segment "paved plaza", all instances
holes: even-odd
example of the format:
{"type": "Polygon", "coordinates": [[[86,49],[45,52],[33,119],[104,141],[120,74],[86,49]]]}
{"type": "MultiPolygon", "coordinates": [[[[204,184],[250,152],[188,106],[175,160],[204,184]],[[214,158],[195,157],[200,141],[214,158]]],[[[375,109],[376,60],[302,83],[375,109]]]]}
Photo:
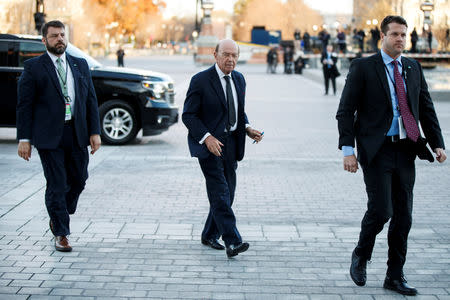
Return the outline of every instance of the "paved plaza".
{"type": "MultiPolygon", "coordinates": [[[[337,150],[338,136],[335,117],[339,96],[324,96],[322,83],[317,80],[317,71],[307,69],[304,75],[290,75],[276,74],[266,74],[264,65],[239,65],[237,69],[245,74],[247,82],[246,111],[252,126],[265,132],[264,141],[256,145],[247,140],[246,155],[237,170],[238,181],[234,208],[242,238],[251,244],[249,250],[229,260],[225,253],[203,246],[200,242],[200,234],[209,208],[203,176],[196,160],[190,157],[186,140],[187,131],[181,121],[162,134],[154,137],[138,137],[133,143],[125,146],[104,146],[91,158],[89,178],[76,213],[71,220],[73,253],[55,252],[44,202],[45,181],[37,152],[33,150],[31,162],[18,158],[14,129],[0,129],[0,299],[99,299],[307,299],[312,300],[327,299],[401,299],[408,298],[382,289],[386,269],[387,251],[386,228],[378,237],[372,261],[368,266],[368,281],[366,287],[357,287],[348,275],[351,253],[357,241],[361,221],[366,205],[366,195],[361,170],[352,175],[343,170],[341,153],[337,150]]],[[[413,227],[410,234],[405,272],[409,282],[420,291],[414,299],[450,300],[450,162],[432,164],[417,160],[413,227]]],[[[125,65],[165,72],[174,78],[180,113],[191,76],[203,68],[194,66],[191,57],[153,57],[126,57],[125,65]]],[[[450,145],[450,101],[438,101],[435,105],[446,142],[450,145]]],[[[345,78],[341,75],[338,86],[340,95],[345,78]]],[[[115,65],[115,60],[103,60],[104,64],[115,65]]]]}

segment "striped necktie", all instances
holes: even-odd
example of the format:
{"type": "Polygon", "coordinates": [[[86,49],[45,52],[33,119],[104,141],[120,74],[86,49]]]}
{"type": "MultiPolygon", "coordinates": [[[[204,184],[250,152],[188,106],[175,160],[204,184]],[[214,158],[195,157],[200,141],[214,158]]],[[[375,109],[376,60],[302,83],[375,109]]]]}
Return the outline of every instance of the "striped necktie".
{"type": "Polygon", "coordinates": [[[62,64],[62,62],[61,58],[57,58],[56,63],[57,61],[57,71],[59,75],[58,77],[59,81],[64,97],[68,97],[67,79],[66,72],[62,64]]]}

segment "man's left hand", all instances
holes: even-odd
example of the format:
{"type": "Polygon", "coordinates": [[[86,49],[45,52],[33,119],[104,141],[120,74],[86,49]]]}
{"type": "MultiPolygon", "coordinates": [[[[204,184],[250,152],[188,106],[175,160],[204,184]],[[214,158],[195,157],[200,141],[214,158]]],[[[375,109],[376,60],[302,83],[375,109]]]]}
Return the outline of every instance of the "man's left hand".
{"type": "Polygon", "coordinates": [[[90,142],[91,152],[89,152],[93,155],[100,147],[101,143],[100,135],[96,134],[90,136],[90,142]]]}
{"type": "Polygon", "coordinates": [[[434,148],[434,151],[436,155],[436,160],[441,163],[443,163],[446,159],[447,157],[444,149],[440,148],[436,148],[435,150],[434,148]]]}
{"type": "Polygon", "coordinates": [[[247,127],[246,130],[248,136],[252,139],[258,143],[259,142],[262,140],[263,136],[261,132],[257,130],[250,128],[252,127],[247,127]]]}

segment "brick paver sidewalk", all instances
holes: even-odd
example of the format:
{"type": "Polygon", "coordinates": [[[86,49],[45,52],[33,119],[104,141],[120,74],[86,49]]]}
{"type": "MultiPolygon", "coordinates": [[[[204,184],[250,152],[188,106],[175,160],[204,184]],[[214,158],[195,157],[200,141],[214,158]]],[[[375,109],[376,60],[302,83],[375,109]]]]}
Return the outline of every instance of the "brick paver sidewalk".
{"type": "MultiPolygon", "coordinates": [[[[72,253],[62,253],[54,251],[43,199],[45,184],[37,153],[33,152],[32,161],[28,163],[17,158],[13,129],[1,129],[0,137],[0,299],[272,299],[399,299],[406,298],[382,289],[387,260],[386,232],[379,234],[372,262],[369,266],[367,287],[356,287],[348,275],[351,252],[358,238],[360,221],[365,210],[366,198],[361,172],[350,174],[342,170],[341,154],[337,149],[337,131],[334,117],[339,97],[323,96],[322,85],[298,75],[265,75],[265,66],[238,66],[247,75],[247,112],[252,125],[265,131],[263,143],[253,145],[248,141],[245,160],[239,164],[237,194],[234,208],[243,239],[251,244],[248,252],[228,260],[224,251],[215,251],[200,244],[200,234],[208,209],[204,180],[196,160],[189,157],[184,126],[179,123],[160,136],[141,138],[131,145],[119,147],[105,146],[91,159],[89,180],[72,220],[72,253]]],[[[409,241],[405,271],[410,283],[418,288],[420,295],[414,299],[450,299],[450,164],[440,165],[417,161],[414,219],[409,241]]],[[[177,82],[177,101],[181,107],[190,75],[196,71],[187,58],[172,63],[170,71],[177,82]]],[[[446,140],[450,144],[450,103],[435,103],[446,140]]],[[[157,62],[142,58],[128,58],[129,66],[157,65],[157,62]]]]}

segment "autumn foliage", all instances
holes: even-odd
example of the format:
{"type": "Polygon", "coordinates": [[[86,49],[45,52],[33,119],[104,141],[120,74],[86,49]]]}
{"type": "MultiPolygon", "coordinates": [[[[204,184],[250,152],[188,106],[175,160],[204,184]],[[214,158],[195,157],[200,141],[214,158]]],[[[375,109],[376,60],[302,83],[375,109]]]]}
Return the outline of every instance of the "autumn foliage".
{"type": "Polygon", "coordinates": [[[86,12],[94,12],[96,16],[95,19],[95,23],[101,28],[105,28],[125,34],[129,34],[134,33],[150,19],[155,17],[162,8],[165,7],[165,2],[160,0],[109,0],[84,0],[84,7],[86,12]]]}

